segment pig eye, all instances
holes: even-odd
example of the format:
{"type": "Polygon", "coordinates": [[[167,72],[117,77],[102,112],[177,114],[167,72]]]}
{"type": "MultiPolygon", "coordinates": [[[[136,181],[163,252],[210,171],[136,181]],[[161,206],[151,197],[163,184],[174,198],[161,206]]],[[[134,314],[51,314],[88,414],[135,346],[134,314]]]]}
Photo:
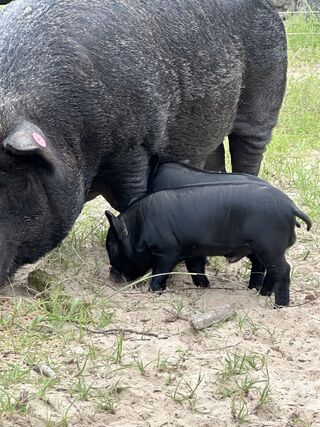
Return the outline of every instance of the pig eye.
{"type": "Polygon", "coordinates": [[[118,250],[116,246],[113,245],[109,247],[109,251],[111,256],[115,256],[118,252],[118,250]]]}

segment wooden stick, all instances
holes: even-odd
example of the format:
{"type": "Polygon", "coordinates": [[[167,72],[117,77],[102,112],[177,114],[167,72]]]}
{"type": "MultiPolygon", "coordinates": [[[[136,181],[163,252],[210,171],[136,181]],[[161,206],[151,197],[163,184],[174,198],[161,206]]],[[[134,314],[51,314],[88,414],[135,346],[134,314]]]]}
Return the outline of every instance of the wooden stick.
{"type": "Polygon", "coordinates": [[[229,305],[223,305],[225,306],[220,306],[209,312],[205,313],[199,313],[192,316],[190,320],[190,324],[194,330],[201,330],[205,328],[209,327],[213,325],[227,320],[234,316],[235,312],[233,308],[229,305]]]}
{"type": "MultiPolygon", "coordinates": [[[[139,331],[131,329],[121,328],[114,328],[102,330],[98,330],[87,328],[82,328],[86,331],[90,333],[104,335],[114,334],[123,333],[128,333],[140,335],[147,336],[155,337],[161,339],[167,339],[168,337],[164,335],[159,335],[153,332],[139,331]]],[[[76,326],[80,329],[78,325],[76,326]]]]}

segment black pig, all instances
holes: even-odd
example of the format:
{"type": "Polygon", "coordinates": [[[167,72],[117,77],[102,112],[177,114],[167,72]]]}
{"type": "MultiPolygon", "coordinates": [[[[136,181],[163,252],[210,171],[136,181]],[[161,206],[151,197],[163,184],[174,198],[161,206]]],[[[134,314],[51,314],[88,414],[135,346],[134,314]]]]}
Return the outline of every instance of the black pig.
{"type": "Polygon", "coordinates": [[[222,148],[213,154],[228,134],[230,143],[233,170],[257,175],[263,152],[277,119],[285,88],[286,76],[286,38],[282,22],[270,0],[128,0],[124,1],[106,0],[15,0],[2,10],[0,16],[0,250],[0,284],[22,264],[34,261],[58,244],[69,231],[86,201],[101,193],[117,210],[124,211],[132,199],[146,195],[150,158],[157,154],[161,160],[188,161],[194,166],[203,167],[208,157],[207,168],[223,169],[222,148]]]}
{"type": "MultiPolygon", "coordinates": [[[[267,182],[253,175],[236,173],[231,174],[198,169],[176,162],[170,162],[160,163],[158,157],[154,156],[151,161],[151,167],[148,185],[148,193],[152,193],[157,191],[189,185],[212,183],[228,184],[233,183],[236,177],[238,183],[258,183],[262,185],[269,185],[267,182]]],[[[209,287],[209,280],[204,274],[206,262],[206,258],[197,257],[194,259],[188,259],[188,265],[194,265],[194,272],[197,271],[202,274],[196,275],[192,274],[192,281],[196,286],[205,287],[209,287]]],[[[260,283],[257,279],[250,282],[249,287],[260,290],[264,278],[260,274],[260,283]]],[[[121,276],[117,275],[112,268],[109,276],[116,282],[121,282],[121,276]]]]}
{"type": "Polygon", "coordinates": [[[261,294],[269,295],[274,291],[276,305],[289,305],[290,267],[285,258],[285,252],[295,241],[296,216],[306,222],[309,231],[312,222],[285,194],[270,185],[265,185],[239,182],[236,176],[234,182],[227,184],[208,184],[189,186],[156,192],[136,202],[118,217],[113,216],[110,212],[106,212],[110,225],[107,240],[107,248],[111,265],[128,279],[133,280],[144,274],[151,268],[153,275],[161,275],[153,278],[150,286],[153,291],[164,290],[167,276],[179,261],[185,260],[189,273],[199,273],[199,266],[195,260],[208,256],[224,256],[235,262],[246,255],[252,262],[252,270],[250,280],[250,287],[257,287],[255,282],[265,275],[262,287],[261,294]]]}
{"type": "Polygon", "coordinates": [[[257,176],[241,173],[229,173],[217,172],[194,168],[187,165],[175,162],[168,162],[160,163],[156,159],[151,161],[151,167],[148,185],[148,193],[152,193],[157,191],[189,185],[196,185],[208,183],[221,183],[225,184],[229,183],[233,183],[236,177],[238,183],[251,183],[249,182],[258,183],[265,185],[270,185],[265,181],[257,176]]]}

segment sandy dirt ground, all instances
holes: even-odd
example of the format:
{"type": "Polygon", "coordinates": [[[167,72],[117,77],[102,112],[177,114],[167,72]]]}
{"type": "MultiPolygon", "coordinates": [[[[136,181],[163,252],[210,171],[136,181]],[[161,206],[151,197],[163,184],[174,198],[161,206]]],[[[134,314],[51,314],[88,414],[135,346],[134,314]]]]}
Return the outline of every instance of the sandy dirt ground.
{"type": "MultiPolygon", "coordinates": [[[[177,275],[170,278],[168,290],[158,297],[148,291],[147,284],[117,292],[121,286],[108,281],[108,261],[103,247],[88,244],[84,251],[85,266],[81,271],[81,277],[89,277],[84,287],[80,279],[69,279],[65,285],[66,292],[74,298],[105,301],[105,309],[113,313],[113,321],[109,328],[132,329],[146,334],[120,332],[106,335],[83,330],[79,335],[79,328],[72,325],[64,327],[75,336],[65,341],[58,337],[43,341],[41,350],[49,354],[59,375],[59,381],[47,390],[46,397],[30,399],[27,415],[7,414],[0,418],[0,426],[129,426],[150,427],[173,426],[235,426],[243,422],[251,426],[286,426],[291,427],[320,426],[320,316],[319,229],[316,224],[308,234],[303,228],[297,230],[298,241],[290,251],[288,258],[292,266],[291,307],[274,310],[272,301],[247,289],[247,268],[244,262],[231,265],[219,260],[214,260],[208,270],[210,277],[210,288],[205,290],[194,288],[189,275],[177,275]],[[192,314],[206,312],[225,304],[230,304],[236,310],[236,316],[223,323],[200,332],[193,331],[188,320],[192,314]],[[86,357],[85,380],[92,388],[86,397],[82,398],[70,391],[77,376],[78,361],[86,357]],[[113,403],[103,406],[93,390],[105,390],[113,403]],[[92,259],[100,261],[99,268],[93,267],[92,259]]],[[[5,298],[13,294],[31,299],[26,294],[26,274],[36,266],[28,266],[18,273],[13,284],[2,292],[1,311],[10,310],[11,301],[5,298]]],[[[31,380],[14,386],[15,392],[33,394],[37,387],[31,380]]],[[[20,355],[12,348],[7,348],[7,354],[1,352],[8,362],[21,361],[20,355]]],[[[43,259],[39,265],[59,274],[53,264],[43,259]]],[[[91,212],[100,211],[101,201],[91,203],[91,212]]],[[[177,270],[185,271],[183,265],[177,270]]]]}

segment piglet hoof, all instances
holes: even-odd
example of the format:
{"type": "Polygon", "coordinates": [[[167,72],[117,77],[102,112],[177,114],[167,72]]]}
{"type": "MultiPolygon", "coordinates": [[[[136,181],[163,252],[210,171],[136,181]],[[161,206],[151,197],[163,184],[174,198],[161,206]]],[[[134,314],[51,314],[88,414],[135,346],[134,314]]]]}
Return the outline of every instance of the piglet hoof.
{"type": "Polygon", "coordinates": [[[194,277],[194,285],[201,288],[208,288],[210,284],[210,283],[207,277],[205,276],[194,277]]]}
{"type": "Polygon", "coordinates": [[[154,295],[161,296],[163,294],[163,290],[158,290],[154,291],[153,292],[151,288],[148,289],[152,291],[154,295]]]}
{"type": "Polygon", "coordinates": [[[289,300],[285,299],[277,299],[276,297],[275,302],[275,307],[273,308],[281,308],[289,306],[289,300]]]}
{"type": "Polygon", "coordinates": [[[266,296],[270,297],[272,294],[272,290],[268,289],[266,289],[262,287],[260,290],[259,294],[262,296],[266,296]]]}
{"type": "Polygon", "coordinates": [[[119,284],[124,282],[125,280],[123,274],[117,271],[116,269],[112,268],[111,269],[109,275],[109,279],[115,284],[119,284]]]}
{"type": "Polygon", "coordinates": [[[262,287],[260,284],[260,286],[257,284],[249,284],[248,289],[252,290],[253,289],[257,290],[258,292],[261,291],[262,287]]]}
{"type": "Polygon", "coordinates": [[[162,285],[158,283],[151,282],[149,289],[153,292],[156,292],[160,294],[166,289],[166,286],[164,285],[162,285]]]}

